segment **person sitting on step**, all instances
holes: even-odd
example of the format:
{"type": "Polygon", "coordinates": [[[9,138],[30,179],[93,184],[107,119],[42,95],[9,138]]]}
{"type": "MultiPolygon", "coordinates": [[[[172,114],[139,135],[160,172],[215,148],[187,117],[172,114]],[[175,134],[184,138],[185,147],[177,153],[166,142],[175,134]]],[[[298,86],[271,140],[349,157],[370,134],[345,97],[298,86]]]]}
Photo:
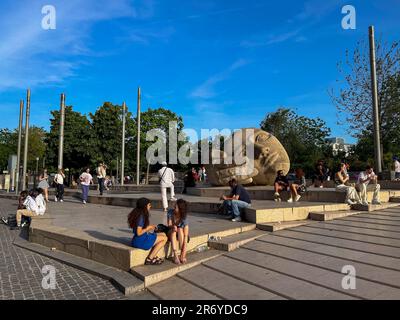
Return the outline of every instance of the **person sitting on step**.
{"type": "MultiPolygon", "coordinates": [[[[25,191],[21,191],[19,196],[18,199],[18,206],[17,210],[21,210],[26,209],[26,206],[24,204],[25,201],[28,196],[28,191],[24,190],[25,191]]],[[[8,226],[9,222],[8,218],[4,217],[1,217],[1,221],[8,226]]]]}
{"type": "Polygon", "coordinates": [[[376,183],[378,182],[378,178],[376,174],[374,172],[372,167],[371,166],[367,166],[365,171],[361,172],[358,177],[358,181],[357,182],[356,187],[359,192],[360,200],[361,198],[361,203],[364,205],[368,205],[367,192],[368,185],[373,185],[374,191],[373,197],[372,204],[376,204],[380,205],[382,203],[379,201],[380,193],[380,184],[376,183]]]}
{"type": "Polygon", "coordinates": [[[187,220],[187,215],[188,205],[186,201],[182,199],[178,199],[173,209],[169,209],[167,215],[167,224],[169,228],[168,236],[171,243],[174,256],[174,263],[179,264],[184,264],[187,262],[186,255],[187,248],[187,244],[189,240],[189,226],[187,220]],[[178,255],[178,244],[181,251],[180,258],[178,255]]]}
{"type": "Polygon", "coordinates": [[[242,222],[241,214],[241,210],[251,207],[251,201],[250,196],[246,189],[242,185],[238,184],[237,179],[233,178],[229,181],[229,185],[231,189],[231,192],[229,196],[224,195],[219,199],[224,200],[223,206],[233,222],[242,222]]]}
{"type": "Polygon", "coordinates": [[[145,262],[146,265],[157,265],[162,264],[164,260],[156,256],[164,247],[168,239],[165,233],[155,233],[156,227],[155,225],[150,225],[149,219],[151,206],[150,200],[146,198],[141,198],[136,201],[136,206],[128,216],[128,226],[133,229],[132,247],[144,250],[151,250],[145,262]]]}
{"type": "Polygon", "coordinates": [[[283,170],[278,170],[277,172],[277,176],[274,183],[274,192],[275,190],[274,199],[275,201],[279,202],[281,201],[280,192],[283,191],[288,191],[289,184],[286,174],[285,176],[283,170]]]}
{"type": "Polygon", "coordinates": [[[294,201],[297,202],[299,201],[301,197],[300,193],[304,193],[307,191],[306,182],[304,171],[300,168],[295,169],[295,179],[290,185],[290,190],[291,194],[289,199],[288,200],[289,204],[290,203],[294,201]]]}
{"type": "Polygon", "coordinates": [[[22,226],[22,219],[24,217],[35,217],[41,214],[41,212],[36,202],[36,198],[39,194],[39,193],[36,189],[30,191],[29,194],[25,200],[23,204],[25,207],[25,209],[18,209],[17,212],[16,216],[17,226],[15,229],[19,230],[22,227],[26,226],[27,225],[26,221],[22,226]]]}
{"type": "Polygon", "coordinates": [[[353,186],[350,186],[346,185],[349,181],[349,177],[347,173],[346,163],[341,163],[341,164],[338,171],[336,172],[335,177],[336,191],[339,192],[346,192],[346,195],[345,202],[350,205],[353,205],[357,203],[360,203],[360,199],[356,190],[353,186]]]}

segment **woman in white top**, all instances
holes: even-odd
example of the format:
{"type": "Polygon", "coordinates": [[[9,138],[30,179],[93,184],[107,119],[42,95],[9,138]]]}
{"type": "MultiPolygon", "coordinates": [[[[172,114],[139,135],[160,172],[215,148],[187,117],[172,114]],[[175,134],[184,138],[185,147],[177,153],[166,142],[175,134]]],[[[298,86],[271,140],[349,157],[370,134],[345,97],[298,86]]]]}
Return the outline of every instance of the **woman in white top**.
{"type": "Polygon", "coordinates": [[[93,184],[93,178],[91,174],[90,175],[90,170],[88,167],[85,172],[81,174],[80,178],[79,179],[81,183],[82,191],[82,198],[83,204],[86,204],[88,199],[89,192],[89,188],[90,184],[93,184]]]}

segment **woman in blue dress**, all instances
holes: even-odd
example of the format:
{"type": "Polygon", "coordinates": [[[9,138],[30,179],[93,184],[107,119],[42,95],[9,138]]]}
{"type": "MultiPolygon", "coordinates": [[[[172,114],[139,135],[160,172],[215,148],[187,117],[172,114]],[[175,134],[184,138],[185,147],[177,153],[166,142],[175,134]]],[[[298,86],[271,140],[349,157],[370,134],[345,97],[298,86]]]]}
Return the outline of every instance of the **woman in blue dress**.
{"type": "Polygon", "coordinates": [[[128,224],[133,230],[134,235],[132,241],[132,246],[139,249],[151,251],[146,259],[145,264],[157,265],[163,263],[163,259],[156,256],[159,252],[165,245],[168,239],[165,233],[155,233],[156,226],[150,225],[149,220],[151,205],[150,200],[146,198],[141,198],[137,200],[136,207],[128,216],[128,224]]]}
{"type": "Polygon", "coordinates": [[[179,199],[176,203],[174,208],[169,210],[167,214],[167,223],[170,230],[168,235],[171,242],[174,256],[174,263],[179,264],[185,264],[187,261],[186,257],[187,245],[189,237],[189,226],[187,220],[187,203],[184,199],[179,199]],[[179,257],[177,252],[180,247],[181,253],[179,257]]]}

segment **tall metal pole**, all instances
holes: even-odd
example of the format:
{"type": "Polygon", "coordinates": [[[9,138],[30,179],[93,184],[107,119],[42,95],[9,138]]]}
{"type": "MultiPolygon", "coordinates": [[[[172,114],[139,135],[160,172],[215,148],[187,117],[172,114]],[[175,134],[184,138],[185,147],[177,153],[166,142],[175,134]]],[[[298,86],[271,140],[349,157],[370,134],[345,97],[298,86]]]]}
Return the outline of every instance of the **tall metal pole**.
{"type": "Polygon", "coordinates": [[[122,152],[121,159],[122,157],[121,166],[121,185],[124,185],[124,177],[125,159],[125,136],[126,118],[126,104],[127,103],[123,102],[123,106],[122,125],[122,152]]]}
{"type": "Polygon", "coordinates": [[[59,145],[58,164],[58,169],[62,169],[63,167],[63,156],[64,138],[64,134],[65,114],[65,94],[63,93],[61,94],[60,107],[60,124],[59,141],[59,145]]]}
{"type": "Polygon", "coordinates": [[[139,86],[138,90],[137,105],[137,161],[136,180],[136,184],[139,185],[140,183],[140,141],[141,121],[141,105],[140,107],[141,99],[141,90],[139,86]]]}
{"type": "Polygon", "coordinates": [[[30,89],[27,90],[26,107],[26,113],[25,134],[24,151],[23,168],[22,187],[23,191],[26,187],[27,162],[28,158],[28,147],[29,129],[30,109],[30,103],[31,93],[30,89]]]}
{"type": "Polygon", "coordinates": [[[117,159],[116,174],[116,184],[118,184],[119,170],[119,158],[117,155],[117,159]]]}
{"type": "Polygon", "coordinates": [[[18,137],[18,141],[17,158],[16,171],[15,186],[15,190],[17,196],[19,192],[20,172],[21,150],[22,138],[22,134],[23,116],[24,104],[24,100],[20,100],[20,113],[19,118],[18,137]]]}
{"type": "Polygon", "coordinates": [[[371,85],[372,91],[373,113],[374,135],[375,162],[375,165],[377,173],[382,173],[382,157],[380,137],[380,120],[378,100],[377,76],[376,73],[376,56],[375,47],[374,26],[370,26],[369,29],[370,56],[371,85]]]}

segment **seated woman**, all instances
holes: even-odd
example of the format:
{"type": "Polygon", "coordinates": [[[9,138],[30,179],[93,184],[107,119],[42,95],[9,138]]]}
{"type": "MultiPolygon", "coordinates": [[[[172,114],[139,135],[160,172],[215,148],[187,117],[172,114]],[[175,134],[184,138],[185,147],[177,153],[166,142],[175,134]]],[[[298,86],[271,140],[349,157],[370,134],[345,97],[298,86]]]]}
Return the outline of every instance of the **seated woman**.
{"type": "Polygon", "coordinates": [[[329,171],[324,165],[323,161],[319,161],[317,165],[315,170],[315,174],[313,180],[315,187],[323,188],[324,181],[325,181],[328,179],[329,173],[328,174],[329,171]]]}
{"type": "Polygon", "coordinates": [[[289,199],[288,202],[290,203],[294,201],[297,202],[300,200],[301,196],[299,193],[304,193],[307,191],[306,182],[304,171],[300,168],[299,168],[295,170],[295,179],[291,185],[290,186],[290,190],[291,194],[289,199]]]}
{"type": "Polygon", "coordinates": [[[186,255],[188,239],[189,239],[189,226],[187,220],[187,202],[182,199],[178,199],[176,203],[174,208],[169,210],[167,213],[167,224],[170,229],[169,234],[169,238],[171,242],[174,256],[174,263],[179,264],[183,264],[187,262],[186,255]],[[179,258],[177,252],[178,250],[178,244],[181,251],[182,252],[179,258]]]}
{"type": "Polygon", "coordinates": [[[281,201],[280,192],[283,191],[287,191],[289,184],[287,177],[284,175],[283,170],[279,170],[278,172],[277,170],[277,176],[274,183],[274,187],[275,193],[274,195],[275,201],[281,201]]]}
{"type": "Polygon", "coordinates": [[[137,200],[136,206],[128,216],[128,224],[133,230],[134,235],[132,241],[132,246],[139,249],[146,250],[151,250],[145,262],[146,265],[157,265],[162,264],[164,260],[156,256],[159,252],[165,245],[168,239],[165,233],[154,233],[156,226],[150,225],[149,220],[151,205],[150,200],[146,198],[141,198],[137,200]]]}
{"type": "Polygon", "coordinates": [[[342,163],[338,171],[335,175],[335,177],[336,191],[341,192],[346,192],[346,197],[345,202],[350,205],[353,205],[357,203],[360,203],[360,199],[356,189],[352,186],[345,185],[348,183],[349,179],[347,172],[346,164],[342,163]]]}
{"type": "Polygon", "coordinates": [[[25,222],[22,226],[22,218],[24,217],[28,217],[30,218],[38,216],[40,212],[39,208],[36,202],[36,198],[39,194],[39,192],[35,189],[31,191],[30,190],[29,195],[28,195],[23,203],[24,209],[18,209],[16,215],[17,227],[14,229],[18,229],[17,230],[26,225],[26,223],[25,222]]]}

